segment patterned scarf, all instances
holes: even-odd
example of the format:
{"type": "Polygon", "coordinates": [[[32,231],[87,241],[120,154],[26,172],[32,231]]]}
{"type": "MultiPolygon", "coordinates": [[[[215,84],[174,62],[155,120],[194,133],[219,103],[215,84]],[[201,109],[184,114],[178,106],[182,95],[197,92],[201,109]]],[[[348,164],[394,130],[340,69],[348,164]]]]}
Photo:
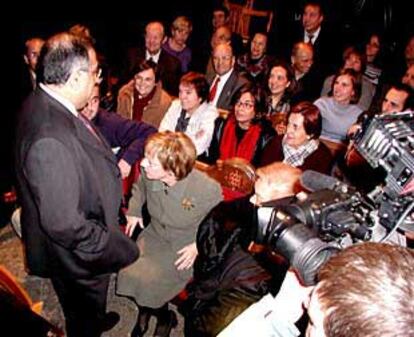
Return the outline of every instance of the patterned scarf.
{"type": "Polygon", "coordinates": [[[302,166],[306,158],[315,151],[316,151],[319,145],[319,140],[312,139],[297,148],[294,148],[286,144],[284,136],[282,143],[284,158],[283,162],[291,165],[295,167],[302,166]]]}
{"type": "Polygon", "coordinates": [[[251,125],[239,143],[237,142],[236,131],[236,125],[237,121],[235,120],[234,116],[228,118],[228,120],[224,128],[223,135],[220,144],[220,159],[224,160],[229,158],[238,157],[244,158],[250,162],[253,158],[254,154],[261,131],[261,128],[259,124],[255,124],[251,125]]]}

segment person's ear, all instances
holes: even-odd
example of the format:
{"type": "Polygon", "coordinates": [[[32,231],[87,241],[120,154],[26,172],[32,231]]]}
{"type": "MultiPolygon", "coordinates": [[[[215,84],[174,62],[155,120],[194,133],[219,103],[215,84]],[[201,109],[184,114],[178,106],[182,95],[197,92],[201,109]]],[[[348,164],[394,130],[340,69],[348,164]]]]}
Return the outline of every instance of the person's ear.
{"type": "Polygon", "coordinates": [[[25,64],[29,65],[29,60],[27,56],[28,55],[23,55],[23,57],[25,64]]]}

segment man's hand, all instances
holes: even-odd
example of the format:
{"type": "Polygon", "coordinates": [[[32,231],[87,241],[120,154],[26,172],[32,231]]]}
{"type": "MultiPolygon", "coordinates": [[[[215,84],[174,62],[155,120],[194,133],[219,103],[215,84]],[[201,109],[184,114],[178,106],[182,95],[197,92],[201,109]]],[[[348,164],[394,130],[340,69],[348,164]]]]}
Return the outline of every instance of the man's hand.
{"type": "Polygon", "coordinates": [[[137,224],[142,228],[144,228],[143,221],[144,220],[140,217],[130,216],[127,215],[126,217],[127,221],[125,233],[127,236],[131,237],[137,225],[137,224]]]}
{"type": "Polygon", "coordinates": [[[124,159],[120,159],[118,163],[118,166],[120,170],[122,178],[124,179],[124,178],[128,177],[131,171],[131,165],[128,164],[124,159]]]}
{"type": "Polygon", "coordinates": [[[176,253],[180,256],[179,257],[175,262],[175,265],[178,271],[179,270],[190,269],[193,265],[198,253],[195,241],[194,243],[188,245],[184,247],[176,253]]]}

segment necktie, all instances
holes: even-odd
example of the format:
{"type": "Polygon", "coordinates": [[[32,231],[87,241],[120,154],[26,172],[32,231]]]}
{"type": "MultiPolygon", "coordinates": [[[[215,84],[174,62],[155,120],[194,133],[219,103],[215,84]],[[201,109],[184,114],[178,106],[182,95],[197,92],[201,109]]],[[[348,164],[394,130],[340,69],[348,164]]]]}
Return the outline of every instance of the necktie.
{"type": "Polygon", "coordinates": [[[209,96],[209,102],[212,102],[214,99],[217,91],[218,85],[219,81],[220,83],[220,78],[221,77],[217,76],[213,84],[210,89],[209,96]]]}
{"type": "Polygon", "coordinates": [[[180,116],[177,121],[177,123],[175,129],[176,132],[185,132],[188,126],[188,122],[189,124],[190,117],[186,117],[186,112],[183,108],[180,115],[180,116]]]}
{"type": "Polygon", "coordinates": [[[85,126],[93,135],[98,141],[102,143],[102,141],[100,137],[99,136],[96,131],[91,124],[91,122],[81,113],[78,114],[79,118],[85,126]]]}
{"type": "Polygon", "coordinates": [[[312,34],[308,34],[308,39],[310,40],[307,42],[313,45],[313,41],[314,35],[312,34]]]}

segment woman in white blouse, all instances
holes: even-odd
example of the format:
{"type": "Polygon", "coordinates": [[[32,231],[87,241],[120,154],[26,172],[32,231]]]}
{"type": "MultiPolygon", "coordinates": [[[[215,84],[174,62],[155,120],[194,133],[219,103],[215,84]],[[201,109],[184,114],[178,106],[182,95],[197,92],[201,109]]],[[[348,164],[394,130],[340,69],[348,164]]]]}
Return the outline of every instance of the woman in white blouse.
{"type": "Polygon", "coordinates": [[[179,88],[179,98],[174,101],[169,108],[160,124],[159,131],[163,131],[167,130],[184,132],[192,140],[196,147],[197,155],[203,154],[209,147],[212,137],[214,129],[214,122],[218,115],[216,107],[208,103],[209,85],[204,75],[196,72],[190,72],[181,77],[179,88]]]}

